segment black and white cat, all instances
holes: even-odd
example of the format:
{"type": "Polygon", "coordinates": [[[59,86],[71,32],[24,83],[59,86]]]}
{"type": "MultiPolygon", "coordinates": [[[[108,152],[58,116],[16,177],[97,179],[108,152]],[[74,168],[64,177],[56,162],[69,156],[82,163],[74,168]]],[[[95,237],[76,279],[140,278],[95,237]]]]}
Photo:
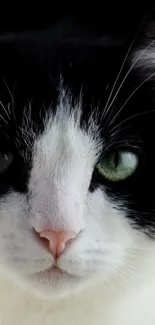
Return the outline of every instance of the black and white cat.
{"type": "Polygon", "coordinates": [[[155,181],[155,15],[153,11],[135,30],[118,32],[114,29],[90,29],[69,18],[54,27],[37,30],[3,34],[0,40],[0,170],[0,324],[57,324],[134,325],[155,324],[155,195],[154,187],[155,181]]]}

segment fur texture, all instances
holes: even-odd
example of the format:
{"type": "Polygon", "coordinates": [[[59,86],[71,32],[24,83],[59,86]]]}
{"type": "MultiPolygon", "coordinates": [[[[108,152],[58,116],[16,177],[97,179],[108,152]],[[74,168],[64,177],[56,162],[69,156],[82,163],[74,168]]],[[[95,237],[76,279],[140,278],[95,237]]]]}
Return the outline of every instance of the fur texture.
{"type": "Polygon", "coordinates": [[[0,272],[2,277],[0,298],[1,312],[0,324],[11,324],[17,305],[20,311],[14,319],[14,324],[41,324],[58,323],[71,324],[146,324],[149,315],[149,325],[155,324],[155,316],[153,303],[155,296],[155,244],[154,240],[155,226],[155,204],[153,187],[155,180],[154,124],[155,120],[154,97],[154,31],[154,11],[152,10],[139,29],[137,24],[132,32],[126,31],[125,35],[107,29],[103,26],[97,29],[78,24],[69,17],[54,27],[40,30],[4,34],[0,40],[0,69],[2,77],[0,83],[0,134],[1,138],[0,175],[0,272]],[[131,176],[119,181],[112,181],[103,176],[98,168],[98,163],[103,161],[109,154],[122,151],[132,153],[139,164],[131,176]],[[45,229],[51,229],[58,232],[70,229],[78,234],[76,238],[66,246],[65,251],[55,260],[37,233],[45,229]],[[8,300],[8,313],[5,307],[8,300]]]}

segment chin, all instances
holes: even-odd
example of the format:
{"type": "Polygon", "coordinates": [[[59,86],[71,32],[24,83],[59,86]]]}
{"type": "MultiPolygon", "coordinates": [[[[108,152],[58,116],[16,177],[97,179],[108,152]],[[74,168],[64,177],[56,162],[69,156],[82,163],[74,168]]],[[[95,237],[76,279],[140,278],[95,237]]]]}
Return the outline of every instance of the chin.
{"type": "Polygon", "coordinates": [[[17,285],[21,287],[23,289],[30,292],[32,294],[31,295],[35,296],[40,299],[62,299],[74,294],[75,294],[83,290],[89,286],[93,281],[93,277],[89,276],[90,277],[82,277],[74,275],[69,274],[60,270],[56,268],[50,268],[50,269],[43,271],[27,276],[21,276],[20,279],[20,283],[19,280],[19,276],[17,280],[14,279],[17,285]]]}

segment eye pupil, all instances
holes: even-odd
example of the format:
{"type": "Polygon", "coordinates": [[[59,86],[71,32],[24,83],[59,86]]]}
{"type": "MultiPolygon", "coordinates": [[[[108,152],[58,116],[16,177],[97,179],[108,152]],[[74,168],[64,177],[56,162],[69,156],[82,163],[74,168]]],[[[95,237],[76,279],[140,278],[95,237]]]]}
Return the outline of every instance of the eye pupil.
{"type": "Polygon", "coordinates": [[[117,168],[119,163],[119,154],[117,150],[114,155],[114,160],[115,168],[117,168]]]}
{"type": "Polygon", "coordinates": [[[112,153],[107,156],[102,160],[101,160],[97,166],[97,168],[100,174],[106,179],[110,181],[116,182],[124,180],[131,176],[135,171],[138,165],[138,156],[132,152],[129,151],[119,150],[112,153]]]}

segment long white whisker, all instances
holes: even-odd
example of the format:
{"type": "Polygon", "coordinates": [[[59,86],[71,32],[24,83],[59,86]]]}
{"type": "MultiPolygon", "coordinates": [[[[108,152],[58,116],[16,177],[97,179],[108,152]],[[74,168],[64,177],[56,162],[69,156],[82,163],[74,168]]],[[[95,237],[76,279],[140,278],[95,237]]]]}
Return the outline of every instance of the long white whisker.
{"type": "Polygon", "coordinates": [[[8,103],[7,108],[8,113],[9,111],[10,118],[11,116],[10,103],[8,103]]]}
{"type": "Polygon", "coordinates": [[[0,119],[2,119],[5,123],[8,127],[9,125],[7,121],[6,121],[4,117],[0,114],[0,119]]]}
{"type": "MultiPolygon", "coordinates": [[[[119,125],[114,126],[112,130],[111,131],[111,135],[113,131],[118,128],[123,124],[133,119],[134,118],[141,116],[146,114],[155,113],[155,110],[149,110],[147,111],[142,112],[132,115],[131,117],[127,118],[118,124],[119,125]]],[[[115,131],[115,137],[116,135],[119,131],[119,129],[116,133],[115,131]]],[[[121,130],[123,130],[122,128],[121,130]]]]}
{"type": "Polygon", "coordinates": [[[145,53],[155,42],[155,40],[153,40],[145,49],[145,50],[140,53],[140,54],[133,63],[128,71],[124,77],[114,96],[108,108],[108,112],[109,110],[113,104],[121,89],[128,76],[133,69],[136,64],[145,53]]]}
{"type": "Polygon", "coordinates": [[[14,99],[9,87],[7,83],[3,77],[2,76],[3,81],[10,96],[11,97],[12,109],[14,119],[16,122],[16,119],[14,107],[14,99]]]}
{"type": "Polygon", "coordinates": [[[117,117],[123,109],[128,102],[133,96],[142,86],[144,84],[149,80],[155,75],[155,72],[153,73],[149,76],[142,82],[141,81],[140,85],[137,86],[130,95],[125,101],[119,110],[111,121],[110,120],[109,127],[112,123],[113,124],[117,117]]]}
{"type": "Polygon", "coordinates": [[[9,120],[10,118],[10,117],[6,109],[1,101],[0,100],[0,104],[8,118],[9,120]]]}
{"type": "Polygon", "coordinates": [[[137,273],[128,269],[128,267],[124,265],[122,265],[120,271],[121,272],[117,275],[121,278],[126,281],[128,281],[130,279],[135,282],[140,283],[142,282],[142,276],[140,277],[141,276],[137,273]]]}
{"type": "Polygon", "coordinates": [[[128,288],[126,287],[124,282],[126,281],[123,281],[127,279],[121,274],[120,275],[120,271],[117,271],[115,276],[114,277],[116,281],[117,283],[118,281],[118,284],[122,286],[123,290],[124,289],[128,288]]]}
{"type": "MultiPolygon", "coordinates": [[[[141,29],[143,23],[142,23],[139,28],[132,41],[128,49],[122,64],[119,71],[114,83],[110,93],[104,109],[105,112],[107,108],[112,95],[113,95],[113,93],[114,91],[120,76],[125,64],[130,52],[137,37],[141,29]]],[[[108,113],[108,111],[110,107],[109,107],[107,111],[108,113]]]]}

